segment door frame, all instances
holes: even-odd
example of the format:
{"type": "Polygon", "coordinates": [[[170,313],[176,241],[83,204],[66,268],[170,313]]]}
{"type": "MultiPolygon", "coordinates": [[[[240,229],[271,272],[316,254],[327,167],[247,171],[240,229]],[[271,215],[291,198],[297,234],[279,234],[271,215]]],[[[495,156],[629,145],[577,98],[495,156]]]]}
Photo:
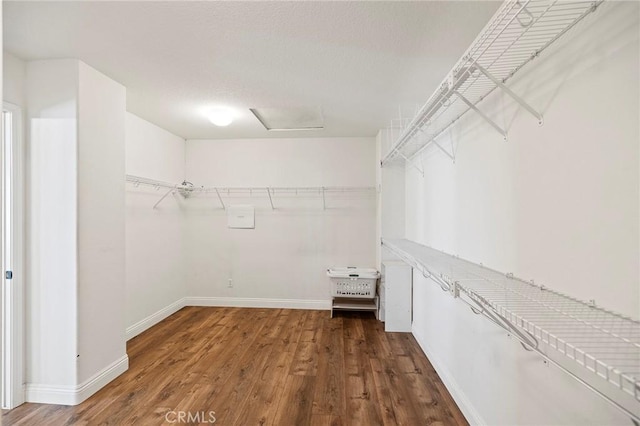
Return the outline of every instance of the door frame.
{"type": "MultiPolygon", "coordinates": [[[[2,280],[1,339],[0,367],[2,371],[0,387],[1,405],[3,409],[11,409],[25,402],[24,351],[24,319],[25,315],[24,288],[25,283],[24,252],[25,185],[24,178],[24,141],[23,112],[21,107],[7,102],[3,102],[2,114],[2,138],[4,138],[4,112],[11,113],[12,141],[12,207],[11,211],[12,221],[12,265],[10,265],[13,276],[10,280],[5,277],[4,252],[4,241],[0,244],[2,252],[2,267],[1,276],[2,280]]],[[[2,173],[2,204],[4,203],[4,173],[2,173]]],[[[4,165],[4,150],[0,148],[0,157],[4,165]]],[[[4,228],[4,206],[2,206],[3,226],[4,228]]]]}

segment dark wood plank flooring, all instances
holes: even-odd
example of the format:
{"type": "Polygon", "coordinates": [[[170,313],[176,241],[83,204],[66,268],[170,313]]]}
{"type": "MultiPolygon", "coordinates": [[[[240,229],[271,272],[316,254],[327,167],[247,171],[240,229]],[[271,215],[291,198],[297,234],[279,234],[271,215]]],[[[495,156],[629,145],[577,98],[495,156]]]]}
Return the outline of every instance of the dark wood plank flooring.
{"type": "Polygon", "coordinates": [[[25,404],[13,410],[3,412],[2,425],[148,425],[197,423],[210,424],[214,417],[217,425],[333,426],[342,425],[366,426],[381,425],[467,425],[465,419],[410,333],[385,333],[382,324],[369,313],[340,313],[331,320],[327,311],[187,307],[128,342],[129,370],[83,403],[74,407],[38,404],[25,404]]]}

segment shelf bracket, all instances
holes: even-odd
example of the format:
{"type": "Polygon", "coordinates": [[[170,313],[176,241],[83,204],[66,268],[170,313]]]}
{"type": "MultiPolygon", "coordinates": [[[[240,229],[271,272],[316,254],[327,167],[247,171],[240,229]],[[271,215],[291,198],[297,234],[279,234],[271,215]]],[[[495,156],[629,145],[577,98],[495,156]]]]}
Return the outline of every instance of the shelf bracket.
{"type": "MultiPolygon", "coordinates": [[[[428,144],[433,143],[446,155],[454,162],[455,162],[455,157],[453,153],[450,153],[436,141],[436,137],[434,136],[435,137],[430,137],[429,141],[425,144],[425,148],[428,144]]],[[[425,133],[425,132],[423,128],[419,128],[420,133],[425,133]]],[[[413,158],[416,156],[414,155],[411,157],[413,158]]],[[[420,151],[422,150],[421,148],[420,151]]]]}
{"type": "Polygon", "coordinates": [[[434,140],[430,141],[433,142],[436,146],[438,148],[454,162],[455,162],[455,157],[454,155],[450,153],[445,149],[438,143],[434,140]]]}
{"type": "Polygon", "coordinates": [[[270,203],[271,205],[272,210],[276,209],[275,208],[273,202],[271,193],[270,188],[267,187],[266,190],[268,194],[270,203]]]}
{"type": "Polygon", "coordinates": [[[226,207],[219,192],[217,188],[214,188],[220,203],[224,211],[225,209],[226,211],[226,207]]]}
{"type": "Polygon", "coordinates": [[[507,133],[483,112],[479,109],[465,97],[457,91],[452,92],[465,103],[468,107],[472,109],[477,113],[488,123],[499,133],[503,136],[506,141],[507,133]]]}
{"type": "Polygon", "coordinates": [[[175,191],[175,188],[172,188],[168,191],[154,204],[153,209],[156,209],[157,207],[167,196],[175,191]]]}
{"type": "Polygon", "coordinates": [[[408,165],[416,169],[421,175],[424,179],[424,170],[420,168],[408,159],[405,155],[400,152],[397,153],[405,160],[405,161],[408,165]]]}
{"type": "Polygon", "coordinates": [[[539,124],[542,125],[543,123],[543,116],[539,113],[519,96],[506,86],[503,82],[496,78],[480,65],[476,62],[474,62],[474,66],[483,74],[495,84],[504,92],[507,94],[531,114],[538,119],[539,124]]]}
{"type": "Polygon", "coordinates": [[[519,329],[510,321],[505,318],[497,312],[493,312],[487,309],[474,299],[470,298],[481,308],[481,313],[508,332],[514,334],[526,350],[533,350],[538,349],[538,342],[535,337],[519,329]],[[529,349],[525,346],[529,346],[529,349]]]}
{"type": "Polygon", "coordinates": [[[325,191],[325,187],[322,187],[322,194],[323,206],[323,210],[326,210],[326,204],[325,191]]]}
{"type": "Polygon", "coordinates": [[[451,285],[440,277],[436,275],[431,273],[428,269],[423,266],[420,266],[417,262],[410,260],[412,259],[407,259],[394,251],[394,252],[409,265],[421,272],[422,276],[433,281],[435,283],[439,285],[441,290],[447,292],[451,291],[451,285]]]}

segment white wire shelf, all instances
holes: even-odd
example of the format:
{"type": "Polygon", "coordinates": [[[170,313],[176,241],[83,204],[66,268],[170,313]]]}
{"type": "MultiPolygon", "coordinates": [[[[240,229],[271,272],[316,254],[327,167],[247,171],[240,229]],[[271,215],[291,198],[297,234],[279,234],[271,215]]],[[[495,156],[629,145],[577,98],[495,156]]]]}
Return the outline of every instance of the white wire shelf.
{"type": "Polygon", "coordinates": [[[141,185],[151,187],[158,190],[162,188],[167,190],[154,206],[155,209],[168,195],[177,192],[187,199],[193,196],[210,194],[215,195],[223,209],[227,209],[224,200],[227,196],[248,197],[261,194],[268,197],[272,209],[275,209],[274,199],[278,196],[293,196],[304,195],[317,196],[322,198],[323,209],[327,208],[326,197],[331,195],[342,194],[346,195],[360,193],[358,194],[374,195],[376,192],[376,188],[372,186],[327,186],[305,187],[215,187],[194,186],[192,183],[184,181],[180,184],[176,184],[132,175],[126,175],[126,181],[137,187],[141,185]]]}
{"type": "Polygon", "coordinates": [[[181,185],[166,182],[133,175],[126,174],[126,181],[131,183],[135,186],[143,185],[146,186],[150,186],[156,188],[172,188],[176,189],[181,185]]]}
{"type": "Polygon", "coordinates": [[[478,108],[478,103],[498,87],[502,89],[542,123],[542,115],[504,85],[512,76],[586,16],[595,10],[603,0],[587,1],[543,0],[507,0],[490,21],[432,95],[401,132],[382,161],[383,166],[404,160],[410,160],[432,143],[454,160],[454,155],[435,141],[438,137],[470,110],[475,110],[506,139],[507,132],[478,108]]]}
{"type": "Polygon", "coordinates": [[[408,240],[385,240],[382,244],[410,265],[471,306],[475,313],[483,313],[499,325],[516,334],[529,350],[535,350],[623,411],[636,421],[640,421],[640,322],[633,319],[555,291],[485,267],[408,240]]]}

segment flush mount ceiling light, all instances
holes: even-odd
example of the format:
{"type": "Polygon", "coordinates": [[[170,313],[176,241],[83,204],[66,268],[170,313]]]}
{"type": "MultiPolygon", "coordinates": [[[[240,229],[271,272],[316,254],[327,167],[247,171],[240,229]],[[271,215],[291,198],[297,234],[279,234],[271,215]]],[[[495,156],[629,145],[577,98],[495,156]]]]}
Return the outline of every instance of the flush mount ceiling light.
{"type": "Polygon", "coordinates": [[[234,114],[230,109],[222,108],[216,108],[208,111],[207,116],[210,122],[217,126],[222,127],[227,126],[233,122],[234,114]]]}
{"type": "Polygon", "coordinates": [[[272,131],[318,130],[324,129],[324,121],[321,107],[289,107],[287,108],[251,108],[250,110],[267,130],[272,131]]]}

